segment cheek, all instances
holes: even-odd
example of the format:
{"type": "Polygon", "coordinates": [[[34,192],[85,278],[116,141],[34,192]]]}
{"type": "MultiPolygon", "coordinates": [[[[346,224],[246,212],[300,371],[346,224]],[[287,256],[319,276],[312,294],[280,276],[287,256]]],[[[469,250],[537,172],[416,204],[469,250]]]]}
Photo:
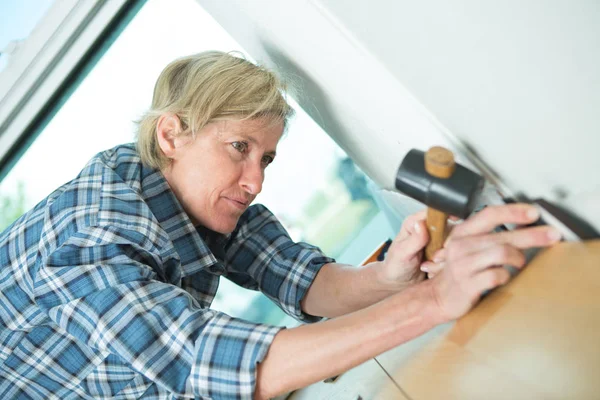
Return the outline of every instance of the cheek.
{"type": "Polygon", "coordinates": [[[239,170],[240,165],[233,160],[227,153],[219,153],[218,149],[210,149],[210,151],[204,151],[199,155],[195,154],[182,161],[173,172],[181,182],[185,193],[186,202],[196,211],[213,208],[219,201],[220,196],[232,191],[236,191],[240,173],[239,170]]]}
{"type": "Polygon", "coordinates": [[[194,208],[200,210],[214,208],[219,201],[219,198],[223,193],[228,191],[235,183],[234,173],[228,167],[227,163],[219,163],[221,164],[203,165],[196,165],[184,172],[185,176],[185,185],[187,189],[188,202],[194,204],[194,208]]]}
{"type": "Polygon", "coordinates": [[[186,182],[185,182],[187,189],[188,201],[196,206],[195,208],[201,207],[205,209],[210,201],[210,198],[214,196],[215,188],[216,183],[212,179],[211,175],[200,172],[189,172],[186,176],[186,182]]]}
{"type": "Polygon", "coordinates": [[[227,190],[235,186],[239,180],[240,176],[241,164],[233,160],[229,157],[222,157],[216,162],[212,164],[206,177],[207,181],[211,181],[211,185],[214,189],[223,190],[227,190]]]}
{"type": "Polygon", "coordinates": [[[207,180],[210,176],[207,177],[203,172],[204,169],[189,162],[181,162],[173,166],[171,172],[172,180],[177,184],[177,191],[181,200],[185,205],[188,210],[192,209],[197,210],[201,204],[206,203],[206,192],[207,180]]]}

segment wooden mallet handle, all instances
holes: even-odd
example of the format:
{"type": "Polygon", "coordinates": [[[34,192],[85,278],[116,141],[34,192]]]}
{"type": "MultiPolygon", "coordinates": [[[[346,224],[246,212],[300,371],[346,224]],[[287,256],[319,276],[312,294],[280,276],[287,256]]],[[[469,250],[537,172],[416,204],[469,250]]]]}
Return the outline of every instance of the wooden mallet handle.
{"type": "MultiPolygon", "coordinates": [[[[453,153],[442,147],[436,146],[429,149],[425,155],[425,170],[432,176],[443,179],[447,179],[451,177],[455,169],[455,163],[453,153]]],[[[448,215],[438,210],[428,207],[427,212],[427,228],[431,239],[425,249],[425,256],[427,260],[432,260],[433,254],[443,246],[446,235],[446,226],[448,215]]]]}

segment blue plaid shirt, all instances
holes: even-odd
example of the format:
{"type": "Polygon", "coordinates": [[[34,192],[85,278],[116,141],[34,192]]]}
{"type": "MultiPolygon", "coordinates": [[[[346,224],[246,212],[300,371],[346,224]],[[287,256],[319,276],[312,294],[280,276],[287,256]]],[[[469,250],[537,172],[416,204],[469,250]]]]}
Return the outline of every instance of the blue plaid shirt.
{"type": "Polygon", "coordinates": [[[20,218],[0,235],[0,399],[72,399],[76,398],[155,399],[179,398],[250,399],[254,393],[257,363],[262,361],[279,327],[252,323],[209,309],[222,275],[247,288],[261,290],[291,316],[310,323],[319,319],[302,313],[300,302],[322,265],[335,260],[326,257],[316,248],[303,243],[294,243],[272,213],[260,205],[251,206],[241,218],[235,231],[228,236],[214,235],[207,241],[191,223],[160,172],[142,166],[134,146],[129,143],[101,153],[92,159],[75,179],[61,187],[20,218]],[[210,240],[219,251],[210,251],[210,240]]]}

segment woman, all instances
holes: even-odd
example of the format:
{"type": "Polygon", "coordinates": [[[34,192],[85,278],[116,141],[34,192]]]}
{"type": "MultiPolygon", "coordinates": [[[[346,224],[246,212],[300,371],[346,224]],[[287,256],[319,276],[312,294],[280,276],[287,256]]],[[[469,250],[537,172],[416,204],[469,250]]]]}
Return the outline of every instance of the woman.
{"type": "Polygon", "coordinates": [[[560,239],[550,227],[538,227],[502,234],[488,234],[495,226],[506,223],[527,224],[538,218],[535,208],[523,204],[488,208],[457,227],[434,263],[421,263],[421,252],[428,240],[422,213],[408,217],[384,260],[358,268],[338,264],[307,243],[294,243],[271,212],[262,205],[249,206],[261,190],[266,167],[275,159],[277,145],[293,112],[283,96],[285,88],[272,72],[229,54],[209,52],[178,59],[165,68],[156,84],[151,109],[140,119],[137,143],[118,146],[94,156],[75,179],[59,188],[0,235],[0,304],[0,398],[101,397],[132,398],[268,398],[340,373],[436,326],[465,314],[477,301],[481,292],[507,282],[509,275],[500,265],[524,266],[522,248],[547,245],[560,239]],[[247,288],[261,290],[297,320],[315,322],[326,316],[331,320],[290,329],[247,322],[210,309],[221,275],[247,288]],[[438,274],[425,282],[423,269],[438,274]]]}

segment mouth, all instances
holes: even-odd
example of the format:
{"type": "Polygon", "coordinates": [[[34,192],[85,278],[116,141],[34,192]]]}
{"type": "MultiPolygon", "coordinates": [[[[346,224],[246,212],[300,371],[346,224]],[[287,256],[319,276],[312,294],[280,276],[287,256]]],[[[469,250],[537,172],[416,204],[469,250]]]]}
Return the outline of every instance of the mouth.
{"type": "Polygon", "coordinates": [[[232,198],[224,197],[227,201],[235,207],[241,210],[245,210],[248,206],[250,202],[244,199],[236,199],[232,198]]]}

